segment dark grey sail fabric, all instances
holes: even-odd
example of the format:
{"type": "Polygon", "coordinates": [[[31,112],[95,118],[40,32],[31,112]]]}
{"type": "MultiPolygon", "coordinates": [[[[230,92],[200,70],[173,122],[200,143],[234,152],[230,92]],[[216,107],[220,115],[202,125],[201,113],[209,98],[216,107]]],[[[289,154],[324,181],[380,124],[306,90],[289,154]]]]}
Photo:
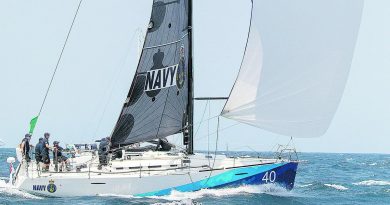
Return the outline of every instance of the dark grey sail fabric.
{"type": "Polygon", "coordinates": [[[188,83],[189,45],[190,41],[188,33],[188,0],[154,0],[153,5],[152,12],[141,57],[131,87],[119,118],[112,134],[112,142],[114,146],[125,145],[137,142],[141,142],[164,137],[181,132],[187,123],[188,83]]]}

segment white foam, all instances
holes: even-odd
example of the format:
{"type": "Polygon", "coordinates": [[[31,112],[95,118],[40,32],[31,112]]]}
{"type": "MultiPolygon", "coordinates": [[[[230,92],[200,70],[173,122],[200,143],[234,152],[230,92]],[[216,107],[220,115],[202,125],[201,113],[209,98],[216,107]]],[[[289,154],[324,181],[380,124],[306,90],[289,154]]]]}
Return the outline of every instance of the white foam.
{"type": "Polygon", "coordinates": [[[292,192],[274,184],[266,184],[264,185],[248,185],[234,188],[214,189],[203,189],[198,191],[192,192],[186,192],[172,191],[170,195],[157,197],[149,197],[151,198],[168,200],[169,201],[181,201],[187,199],[198,199],[207,196],[214,196],[219,197],[246,194],[266,194],[280,196],[293,196],[292,192]]]}
{"type": "Polygon", "coordinates": [[[201,205],[201,203],[193,201],[194,200],[188,199],[184,199],[186,200],[177,201],[162,203],[156,203],[152,205],[201,205]]]}
{"type": "Polygon", "coordinates": [[[24,192],[19,190],[11,185],[7,183],[3,180],[0,180],[0,193],[3,194],[11,196],[17,196],[22,198],[33,199],[41,199],[43,198],[24,192]]]}
{"type": "Polygon", "coordinates": [[[374,180],[365,180],[367,181],[362,181],[357,183],[353,183],[354,185],[367,186],[388,186],[390,185],[390,181],[386,181],[374,180]]]}
{"type": "Polygon", "coordinates": [[[369,164],[369,166],[376,166],[378,164],[374,162],[374,163],[369,164]]]}
{"type": "Polygon", "coordinates": [[[298,188],[302,188],[311,186],[314,184],[305,184],[301,185],[297,185],[298,188]]]}
{"type": "Polygon", "coordinates": [[[325,186],[333,188],[338,190],[345,191],[343,190],[348,190],[348,188],[344,186],[335,184],[324,184],[325,186]]]}
{"type": "Polygon", "coordinates": [[[99,194],[96,196],[105,197],[113,197],[122,198],[131,199],[136,198],[140,198],[142,197],[138,197],[131,195],[127,195],[111,194],[99,194]]]}
{"type": "MultiPolygon", "coordinates": [[[[178,201],[174,201],[163,203],[155,203],[151,205],[201,205],[201,203],[196,202],[191,199],[185,199],[178,201]]],[[[116,198],[133,199],[139,199],[143,197],[139,197],[131,195],[127,195],[111,194],[98,194],[99,197],[112,197],[116,198]]],[[[155,198],[157,198],[156,196],[155,198]]]]}

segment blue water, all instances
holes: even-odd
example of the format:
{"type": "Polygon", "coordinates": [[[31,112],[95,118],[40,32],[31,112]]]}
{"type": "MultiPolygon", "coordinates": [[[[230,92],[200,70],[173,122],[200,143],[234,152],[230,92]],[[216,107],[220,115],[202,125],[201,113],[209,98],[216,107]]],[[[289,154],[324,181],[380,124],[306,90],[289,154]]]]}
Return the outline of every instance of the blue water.
{"type": "MultiPolygon", "coordinates": [[[[299,156],[303,162],[299,164],[295,187],[292,191],[287,191],[276,186],[248,186],[217,190],[203,190],[192,193],[173,193],[169,196],[156,198],[135,198],[131,196],[122,196],[108,195],[93,197],[57,198],[43,198],[9,188],[5,183],[9,169],[5,159],[9,156],[14,156],[14,149],[0,149],[0,204],[51,204],[55,203],[62,204],[152,204],[190,204],[194,203],[209,204],[237,204],[241,205],[248,204],[287,204],[291,205],[312,204],[373,204],[377,205],[386,204],[390,204],[390,155],[370,154],[337,154],[315,153],[300,153],[299,156]]],[[[246,153],[229,153],[230,155],[245,154],[257,156],[256,153],[244,152],[246,153]]]]}

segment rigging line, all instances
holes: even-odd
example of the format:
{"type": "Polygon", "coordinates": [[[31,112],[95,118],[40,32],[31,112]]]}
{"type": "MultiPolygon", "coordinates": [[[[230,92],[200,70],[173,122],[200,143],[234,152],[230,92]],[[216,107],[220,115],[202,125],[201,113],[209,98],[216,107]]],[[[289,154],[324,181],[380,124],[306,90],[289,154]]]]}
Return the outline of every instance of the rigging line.
{"type": "MultiPolygon", "coordinates": [[[[210,157],[209,159],[210,153],[210,120],[208,120],[207,122],[208,128],[208,133],[207,131],[208,138],[207,136],[208,151],[207,149],[209,167],[210,167],[210,157]]],[[[210,119],[211,111],[211,107],[210,109],[211,104],[209,102],[208,111],[209,117],[210,119]]]]}
{"type": "MultiPolygon", "coordinates": [[[[218,131],[223,131],[227,129],[229,129],[239,124],[240,124],[242,123],[238,122],[234,124],[223,128],[219,129],[209,135],[213,135],[218,133],[218,131]]],[[[208,136],[206,135],[203,136],[199,138],[197,138],[198,141],[205,138],[206,137],[208,136]]]]}
{"type": "MultiPolygon", "coordinates": [[[[104,117],[109,103],[111,100],[112,96],[114,92],[114,88],[116,87],[117,81],[125,67],[126,62],[128,55],[132,49],[129,47],[127,50],[125,57],[124,55],[123,63],[119,66],[118,66],[119,68],[116,73],[111,80],[109,94],[109,96],[104,106],[103,112],[100,117],[98,124],[94,132],[93,138],[94,137],[96,137],[98,130],[99,130],[104,117]]],[[[138,28],[133,34],[132,36],[129,44],[134,41],[135,36],[141,32],[142,32],[142,28],[138,28]]]]}
{"type": "MultiPolygon", "coordinates": [[[[132,83],[124,104],[118,117],[118,119],[112,131],[111,132],[110,137],[112,137],[115,139],[116,136],[113,136],[113,133],[114,135],[117,128],[120,124],[122,115],[125,110],[125,109],[129,107],[130,98],[133,94],[137,81],[137,74],[138,68],[146,62],[148,61],[142,61],[143,50],[141,50],[141,52],[139,55],[138,63],[136,69],[135,73],[133,77],[133,81],[132,83]]],[[[143,47],[146,45],[146,42],[147,30],[144,38],[143,47]]]]}
{"type": "Polygon", "coordinates": [[[261,155],[259,152],[253,149],[249,146],[244,146],[247,148],[256,153],[259,158],[261,155]]]}
{"type": "Polygon", "coordinates": [[[206,111],[207,106],[209,102],[210,101],[207,101],[205,106],[204,109],[201,120],[196,131],[194,136],[197,136],[197,134],[203,121],[204,116],[206,111]]]}
{"type": "Polygon", "coordinates": [[[291,142],[292,146],[291,144],[292,148],[296,149],[296,147],[293,137],[291,135],[291,142]]]}
{"type": "Polygon", "coordinates": [[[199,121],[194,123],[194,125],[201,124],[206,121],[209,120],[219,117],[220,115],[219,114],[214,116],[213,116],[203,120],[203,119],[199,121]]]}
{"type": "Polygon", "coordinates": [[[218,149],[218,148],[219,132],[218,132],[220,124],[220,117],[218,117],[217,126],[217,133],[215,146],[214,157],[213,161],[213,165],[210,172],[209,177],[208,176],[206,183],[204,184],[207,184],[209,180],[214,169],[216,158],[217,153],[218,149]]]}
{"type": "Polygon", "coordinates": [[[80,0],[76,11],[74,17],[67,35],[63,46],[59,57],[50,81],[49,85],[45,94],[45,96],[40,108],[38,115],[39,117],[42,111],[47,98],[49,92],[53,81],[56,73],[58,69],[58,67],[61,61],[62,57],[64,51],[68,40],[73,27],[75,21],[80,8],[81,4],[83,0],[80,0]]]}

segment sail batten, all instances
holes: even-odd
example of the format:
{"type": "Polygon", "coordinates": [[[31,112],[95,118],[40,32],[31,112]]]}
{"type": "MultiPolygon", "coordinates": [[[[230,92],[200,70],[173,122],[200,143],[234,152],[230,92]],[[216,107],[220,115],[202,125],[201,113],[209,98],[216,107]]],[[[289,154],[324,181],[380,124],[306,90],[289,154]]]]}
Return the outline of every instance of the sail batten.
{"type": "Polygon", "coordinates": [[[253,0],[251,22],[245,53],[239,73],[228,100],[221,114],[224,117],[264,129],[279,134],[297,137],[314,137],[323,135],[329,126],[340,102],[350,69],[361,20],[363,0],[291,0],[253,0]]]}
{"type": "Polygon", "coordinates": [[[125,145],[160,138],[179,133],[187,123],[188,91],[189,44],[190,40],[188,26],[188,0],[154,0],[150,20],[137,70],[127,97],[116,125],[112,134],[112,142],[114,146],[125,145]]]}

